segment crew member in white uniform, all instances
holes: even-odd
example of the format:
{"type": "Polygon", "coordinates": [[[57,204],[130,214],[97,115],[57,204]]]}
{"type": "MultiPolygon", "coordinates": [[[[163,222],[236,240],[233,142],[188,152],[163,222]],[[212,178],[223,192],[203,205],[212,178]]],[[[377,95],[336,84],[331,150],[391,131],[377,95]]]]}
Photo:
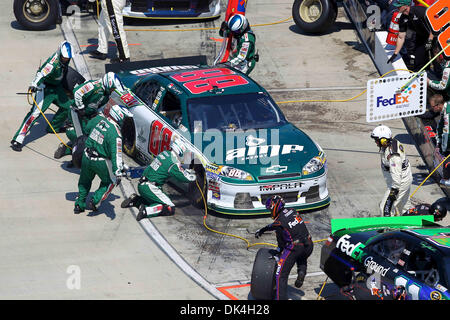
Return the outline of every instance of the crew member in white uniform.
{"type": "Polygon", "coordinates": [[[379,125],[372,131],[371,138],[373,138],[380,149],[381,163],[381,169],[387,185],[387,189],[380,204],[380,211],[383,216],[401,215],[405,210],[409,210],[412,206],[410,200],[410,189],[412,182],[412,176],[411,167],[409,161],[406,157],[404,146],[398,141],[392,138],[392,133],[388,126],[383,125],[379,125]]]}

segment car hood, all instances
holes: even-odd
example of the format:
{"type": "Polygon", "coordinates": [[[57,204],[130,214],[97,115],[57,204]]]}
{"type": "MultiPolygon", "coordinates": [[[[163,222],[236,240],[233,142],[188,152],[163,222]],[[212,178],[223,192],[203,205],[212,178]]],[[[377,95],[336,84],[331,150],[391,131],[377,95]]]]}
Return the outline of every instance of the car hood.
{"type": "Polygon", "coordinates": [[[222,132],[222,154],[219,154],[217,148],[213,147],[219,145],[214,140],[211,144],[205,143],[202,147],[203,154],[211,162],[218,166],[223,165],[228,166],[248,172],[257,180],[266,180],[282,178],[297,177],[301,176],[303,166],[309,162],[312,158],[319,155],[320,151],[318,145],[307,135],[302,131],[291,124],[286,124],[276,128],[267,129],[249,130],[238,132],[222,132]]]}

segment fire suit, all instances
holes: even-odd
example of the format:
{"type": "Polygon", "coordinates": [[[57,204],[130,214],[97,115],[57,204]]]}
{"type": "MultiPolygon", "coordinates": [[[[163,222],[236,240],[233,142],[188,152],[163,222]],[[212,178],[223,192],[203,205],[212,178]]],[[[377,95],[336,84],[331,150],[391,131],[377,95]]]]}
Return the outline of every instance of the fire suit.
{"type": "Polygon", "coordinates": [[[105,54],[108,54],[108,40],[111,34],[112,33],[117,45],[117,48],[120,60],[125,60],[130,58],[130,54],[123,22],[123,15],[122,11],[126,4],[126,0],[101,0],[101,4],[102,10],[99,17],[98,38],[98,52],[105,54]]]}
{"type": "Polygon", "coordinates": [[[293,266],[297,262],[297,269],[298,277],[303,280],[306,274],[307,268],[307,259],[311,254],[313,250],[313,243],[310,235],[303,220],[297,212],[293,209],[284,208],[274,222],[257,231],[259,235],[267,231],[275,230],[278,244],[281,251],[279,255],[277,269],[275,274],[276,282],[276,300],[287,300],[287,287],[288,277],[293,266]]]}
{"type": "MultiPolygon", "coordinates": [[[[165,213],[164,207],[169,206],[174,209],[174,205],[170,198],[162,191],[162,187],[170,178],[174,178],[178,181],[183,182],[192,182],[196,180],[196,174],[191,170],[182,168],[180,162],[175,154],[170,151],[164,151],[157,156],[152,162],[143,172],[142,176],[139,181],[138,188],[139,196],[133,195],[132,194],[133,200],[129,199],[125,200],[124,203],[132,204],[132,206],[139,207],[143,204],[145,205],[146,215],[145,217],[154,217],[165,213]]],[[[123,207],[127,207],[131,205],[123,205],[123,207]]]]}
{"type": "Polygon", "coordinates": [[[83,155],[80,175],[78,183],[79,194],[74,206],[79,205],[81,210],[84,210],[86,206],[86,198],[91,188],[92,182],[96,175],[101,179],[99,187],[95,192],[92,201],[95,207],[108,197],[115,185],[119,183],[123,172],[122,145],[122,137],[119,126],[115,122],[104,117],[103,114],[100,114],[87,123],[86,130],[90,132],[83,155]]]}
{"type": "Polygon", "coordinates": [[[450,83],[449,79],[450,75],[450,60],[446,61],[443,67],[442,77],[440,81],[428,80],[428,84],[430,88],[440,91],[445,91],[446,95],[450,98],[450,83]]]}
{"type": "Polygon", "coordinates": [[[408,210],[403,213],[403,216],[407,216],[426,215],[431,215],[430,211],[431,206],[432,205],[423,203],[424,204],[420,204],[408,210]]]}
{"type": "MultiPolygon", "coordinates": [[[[13,140],[23,144],[26,135],[30,130],[32,126],[40,115],[40,108],[44,114],[48,107],[53,103],[59,107],[51,122],[51,126],[55,129],[56,132],[60,132],[64,125],[68,115],[71,103],[72,102],[67,95],[62,85],[62,81],[69,65],[62,63],[58,51],[46,60],[46,61],[38,70],[30,86],[38,89],[37,90],[35,100],[38,106],[33,105],[15,134],[13,140]]],[[[53,132],[49,126],[45,129],[50,133],[53,132]]]]}
{"type": "MultiPolygon", "coordinates": [[[[437,147],[439,148],[439,152],[446,158],[450,153],[450,130],[449,126],[450,116],[450,102],[445,102],[438,125],[436,141],[437,141],[437,147]]],[[[450,179],[450,161],[448,158],[443,164],[443,178],[446,180],[450,179]]]]}
{"type": "Polygon", "coordinates": [[[236,43],[232,50],[228,61],[232,67],[233,67],[248,75],[254,68],[256,64],[257,59],[255,55],[255,45],[256,37],[252,30],[249,29],[247,32],[245,32],[237,38],[235,38],[236,43]]]}
{"type": "Polygon", "coordinates": [[[393,211],[396,216],[411,208],[410,197],[410,189],[412,182],[412,175],[410,163],[406,156],[403,145],[394,138],[388,147],[383,147],[380,154],[381,158],[381,169],[388,189],[386,191],[380,204],[380,210],[382,215],[387,216],[391,216],[393,211]]]}

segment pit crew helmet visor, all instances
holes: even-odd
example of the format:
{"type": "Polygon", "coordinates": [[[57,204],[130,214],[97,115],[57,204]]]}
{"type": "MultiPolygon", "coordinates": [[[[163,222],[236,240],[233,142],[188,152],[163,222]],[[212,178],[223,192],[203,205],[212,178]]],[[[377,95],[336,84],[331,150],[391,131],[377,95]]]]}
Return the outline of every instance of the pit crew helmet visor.
{"type": "Polygon", "coordinates": [[[240,14],[234,14],[228,21],[228,26],[231,31],[232,32],[236,34],[240,34],[244,32],[247,28],[249,24],[247,19],[244,15],[240,14]]]}
{"type": "Polygon", "coordinates": [[[279,196],[271,196],[273,197],[269,197],[266,201],[266,209],[268,209],[270,211],[272,219],[275,219],[284,208],[285,204],[283,199],[279,196]]]}

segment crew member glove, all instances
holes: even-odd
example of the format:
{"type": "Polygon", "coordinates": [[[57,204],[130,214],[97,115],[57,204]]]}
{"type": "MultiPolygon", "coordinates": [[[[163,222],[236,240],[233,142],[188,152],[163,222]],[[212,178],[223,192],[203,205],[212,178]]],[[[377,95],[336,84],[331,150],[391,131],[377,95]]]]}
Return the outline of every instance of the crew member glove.
{"type": "Polygon", "coordinates": [[[393,62],[393,60],[396,60],[394,59],[398,56],[395,52],[387,61],[387,64],[389,64],[393,62]]]}
{"type": "Polygon", "coordinates": [[[265,232],[261,229],[259,230],[255,233],[255,238],[259,239],[258,238],[265,232]]]}
{"type": "Polygon", "coordinates": [[[425,47],[426,51],[430,51],[432,46],[432,40],[430,39],[428,39],[427,44],[426,42],[425,47]]]}
{"type": "Polygon", "coordinates": [[[223,21],[220,28],[219,33],[219,34],[222,38],[225,34],[225,37],[229,31],[229,29],[228,25],[226,21],[223,21]]]}
{"type": "Polygon", "coordinates": [[[34,86],[29,86],[28,91],[32,93],[35,93],[37,90],[38,89],[34,86]]]}

